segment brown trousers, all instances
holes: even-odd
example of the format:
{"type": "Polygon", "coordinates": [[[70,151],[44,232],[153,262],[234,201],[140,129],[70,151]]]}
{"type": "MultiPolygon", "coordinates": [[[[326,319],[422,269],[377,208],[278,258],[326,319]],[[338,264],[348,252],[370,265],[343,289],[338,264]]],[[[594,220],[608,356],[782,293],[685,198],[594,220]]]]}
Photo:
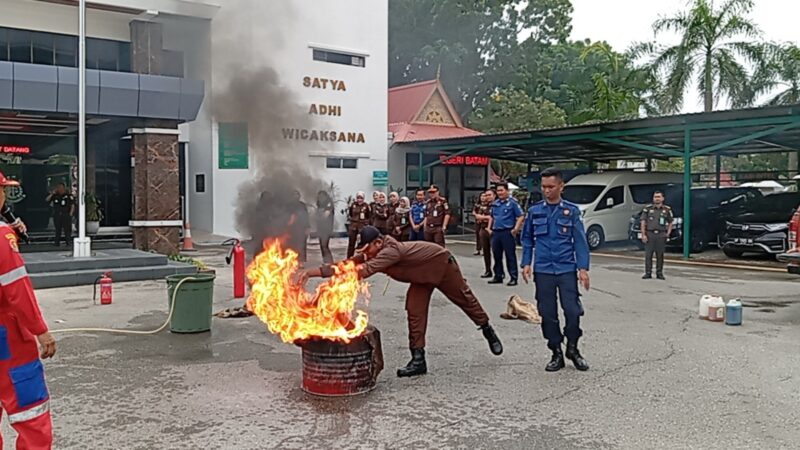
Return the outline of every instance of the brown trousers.
{"type": "Polygon", "coordinates": [[[485,268],[485,272],[489,273],[492,272],[491,249],[491,236],[489,232],[487,226],[479,229],[479,242],[483,257],[484,261],[485,268]]]}
{"type": "Polygon", "coordinates": [[[471,320],[478,326],[489,324],[489,317],[464,279],[459,267],[455,260],[451,259],[448,263],[448,267],[444,277],[438,285],[411,284],[407,292],[406,305],[409,334],[409,345],[411,349],[420,349],[425,347],[426,342],[425,338],[426,334],[430,301],[434,289],[438,289],[453,303],[464,311],[471,320]]]}
{"type": "Polygon", "coordinates": [[[482,249],[481,241],[480,237],[481,227],[480,225],[476,223],[475,234],[476,247],[476,251],[481,251],[482,249]]]}
{"type": "Polygon", "coordinates": [[[424,236],[426,241],[435,243],[445,248],[445,238],[444,229],[440,226],[438,227],[426,227],[424,231],[424,236]]]}
{"type": "Polygon", "coordinates": [[[348,238],[347,257],[348,259],[353,257],[355,253],[355,248],[360,230],[360,228],[351,225],[348,231],[348,238]]]}

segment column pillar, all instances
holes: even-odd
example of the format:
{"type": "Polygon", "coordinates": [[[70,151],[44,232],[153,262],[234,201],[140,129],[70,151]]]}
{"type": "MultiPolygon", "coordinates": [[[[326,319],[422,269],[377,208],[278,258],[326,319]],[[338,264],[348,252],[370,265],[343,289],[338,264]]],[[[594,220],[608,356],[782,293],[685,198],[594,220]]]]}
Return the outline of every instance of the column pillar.
{"type": "Polygon", "coordinates": [[[143,74],[161,75],[163,62],[163,29],[160,23],[137,20],[130,21],[131,41],[131,66],[133,72],[143,74]]]}
{"type": "Polygon", "coordinates": [[[133,233],[134,248],[145,251],[153,251],[168,255],[178,253],[180,232],[182,224],[180,213],[181,209],[179,187],[179,149],[178,142],[179,132],[176,124],[175,128],[141,128],[127,130],[131,137],[135,164],[134,171],[134,194],[133,219],[130,223],[133,233]]]}

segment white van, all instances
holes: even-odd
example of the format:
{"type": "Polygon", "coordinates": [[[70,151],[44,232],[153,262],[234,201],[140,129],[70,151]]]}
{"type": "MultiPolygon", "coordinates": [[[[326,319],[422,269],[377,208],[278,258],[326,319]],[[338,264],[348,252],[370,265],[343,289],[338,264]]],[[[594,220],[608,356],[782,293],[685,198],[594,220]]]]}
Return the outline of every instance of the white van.
{"type": "Polygon", "coordinates": [[[578,175],[566,184],[563,194],[563,198],[578,205],[582,213],[590,248],[594,250],[608,241],[628,240],[628,230],[631,217],[642,210],[644,206],[652,202],[653,193],[658,190],[663,191],[671,185],[682,183],[683,175],[676,173],[618,171],[578,175]]]}

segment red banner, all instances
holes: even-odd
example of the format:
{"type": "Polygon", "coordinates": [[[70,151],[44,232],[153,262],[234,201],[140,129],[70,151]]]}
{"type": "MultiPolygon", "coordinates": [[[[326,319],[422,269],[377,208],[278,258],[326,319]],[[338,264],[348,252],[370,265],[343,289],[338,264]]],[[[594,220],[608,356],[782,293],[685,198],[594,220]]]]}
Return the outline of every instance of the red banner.
{"type": "Polygon", "coordinates": [[[0,153],[17,154],[30,154],[31,148],[27,146],[20,146],[0,145],[0,153]]]}

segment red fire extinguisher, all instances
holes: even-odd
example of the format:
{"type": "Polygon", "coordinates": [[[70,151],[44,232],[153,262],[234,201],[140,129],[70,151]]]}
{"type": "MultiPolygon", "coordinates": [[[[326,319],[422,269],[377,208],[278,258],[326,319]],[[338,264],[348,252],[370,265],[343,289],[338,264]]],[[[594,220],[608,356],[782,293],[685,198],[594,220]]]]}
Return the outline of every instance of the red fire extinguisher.
{"type": "Polygon", "coordinates": [[[231,249],[226,257],[226,263],[230,265],[233,260],[233,282],[234,298],[245,298],[245,250],[241,245],[241,241],[237,239],[231,239],[225,243],[232,245],[231,249]]]}
{"type": "Polygon", "coordinates": [[[96,305],[96,300],[97,286],[99,282],[100,288],[100,301],[101,305],[107,305],[112,303],[112,289],[113,281],[111,277],[111,272],[106,272],[95,281],[94,288],[93,300],[96,305]]]}

